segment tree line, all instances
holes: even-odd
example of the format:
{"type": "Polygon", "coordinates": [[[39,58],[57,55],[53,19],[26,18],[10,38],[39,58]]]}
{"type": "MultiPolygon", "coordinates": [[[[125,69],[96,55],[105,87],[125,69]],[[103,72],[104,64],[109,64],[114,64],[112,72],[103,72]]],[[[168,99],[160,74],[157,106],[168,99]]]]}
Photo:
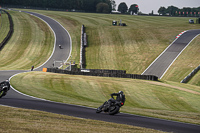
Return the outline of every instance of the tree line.
{"type": "Polygon", "coordinates": [[[195,8],[185,7],[181,9],[177,8],[179,7],[171,6],[166,7],[168,8],[162,7],[160,7],[158,11],[159,15],[163,15],[178,16],[200,16],[200,7],[195,8]]]}
{"type": "Polygon", "coordinates": [[[118,7],[118,11],[122,13],[129,13],[134,14],[138,14],[139,8],[137,4],[133,4],[128,8],[127,4],[125,2],[121,2],[118,7]]]}
{"type": "Polygon", "coordinates": [[[89,12],[102,12],[107,13],[111,12],[116,5],[114,0],[0,0],[0,5],[4,5],[7,6],[11,5],[13,6],[30,7],[47,8],[62,9],[69,10],[67,11],[75,10],[89,12]]]}

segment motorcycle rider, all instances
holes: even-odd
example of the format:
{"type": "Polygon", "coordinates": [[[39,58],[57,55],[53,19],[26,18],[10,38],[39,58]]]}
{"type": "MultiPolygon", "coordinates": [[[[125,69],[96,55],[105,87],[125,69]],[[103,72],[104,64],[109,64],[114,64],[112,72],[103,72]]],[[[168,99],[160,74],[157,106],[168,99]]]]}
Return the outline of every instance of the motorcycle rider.
{"type": "Polygon", "coordinates": [[[112,98],[111,98],[102,105],[102,109],[104,106],[104,109],[106,109],[112,104],[110,103],[114,103],[116,101],[123,103],[121,104],[124,105],[126,99],[124,94],[123,91],[119,91],[118,93],[114,93],[110,94],[112,98]],[[114,96],[116,96],[116,100],[115,101],[114,96]]]}
{"type": "MultiPolygon", "coordinates": [[[[3,84],[8,86],[8,87],[7,91],[6,90],[3,96],[5,96],[6,95],[8,90],[10,89],[10,84],[8,78],[7,80],[0,83],[0,85],[3,84]]],[[[2,85],[2,87],[3,87],[3,86],[2,85]]]]}
{"type": "Polygon", "coordinates": [[[124,91],[120,91],[117,93],[112,93],[111,95],[112,99],[111,97],[108,101],[108,103],[111,102],[116,102],[114,101],[122,102],[124,105],[125,100],[125,96],[123,92],[124,91]],[[116,100],[115,100],[113,96],[116,96],[116,100]]]}

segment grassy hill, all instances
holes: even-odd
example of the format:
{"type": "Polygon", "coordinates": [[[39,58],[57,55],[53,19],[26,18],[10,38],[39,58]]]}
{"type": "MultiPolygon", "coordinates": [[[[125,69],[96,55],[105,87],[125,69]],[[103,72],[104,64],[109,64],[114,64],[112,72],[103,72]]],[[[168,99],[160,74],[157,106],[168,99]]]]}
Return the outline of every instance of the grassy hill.
{"type": "MultiPolygon", "coordinates": [[[[63,12],[47,11],[34,11],[44,14],[53,18],[60,22],[69,32],[72,37],[73,45],[72,59],[76,61],[78,65],[79,60],[80,38],[80,28],[83,23],[86,27],[86,32],[88,36],[88,44],[89,46],[86,50],[86,58],[87,68],[96,69],[115,69],[126,70],[128,73],[141,74],[162,51],[175,40],[175,37],[181,32],[186,30],[195,29],[199,29],[199,25],[197,24],[192,25],[187,22],[189,18],[173,17],[163,17],[141,16],[122,15],[106,14],[82,13],[63,12]],[[112,26],[112,21],[115,20],[120,21],[120,19],[129,26],[126,27],[112,26]]],[[[198,66],[199,54],[199,41],[200,37],[197,37],[180,56],[173,65],[163,78],[165,80],[169,80],[179,82],[187,76],[192,70],[198,66]]]]}
{"type": "Polygon", "coordinates": [[[29,73],[23,73],[18,75],[11,79],[13,87],[26,94],[54,101],[65,103],[88,106],[96,108],[104,102],[110,98],[110,94],[114,92],[118,92],[120,90],[124,91],[126,98],[126,102],[121,111],[123,112],[136,114],[167,119],[198,124],[200,124],[200,119],[199,115],[200,111],[200,103],[197,101],[200,101],[200,87],[192,85],[187,85],[179,83],[167,81],[163,82],[156,82],[140,80],[129,79],[113,78],[97,77],[83,76],[78,76],[62,74],[47,73],[41,72],[31,72],[29,73]]]}
{"type": "Polygon", "coordinates": [[[54,39],[53,34],[48,26],[41,20],[33,16],[26,14],[27,13],[9,11],[12,16],[14,24],[14,32],[11,38],[0,53],[0,70],[13,70],[26,69],[30,69],[33,64],[36,67],[43,64],[49,57],[50,56],[52,51],[53,51],[54,39]]]}
{"type": "Polygon", "coordinates": [[[9,20],[7,14],[2,11],[2,13],[0,19],[0,44],[2,42],[7,35],[9,31],[9,25],[10,27],[9,22],[9,20]]]}
{"type": "MultiPolygon", "coordinates": [[[[86,50],[86,58],[87,68],[102,69],[116,69],[125,70],[129,73],[137,74],[141,74],[162,51],[169,45],[170,45],[177,35],[184,30],[195,29],[199,28],[199,24],[188,24],[188,18],[168,17],[138,16],[106,14],[83,13],[67,12],[45,11],[32,10],[32,11],[42,13],[55,19],[61,23],[69,32],[72,38],[73,43],[72,56],[72,60],[76,61],[77,65],[79,63],[80,41],[80,29],[82,24],[86,25],[86,30],[88,37],[88,44],[89,46],[86,50]],[[126,27],[112,26],[112,21],[115,20],[120,21],[120,19],[129,26],[126,27]]],[[[6,62],[0,65],[0,69],[29,69],[33,64],[37,66],[45,60],[51,52],[53,43],[53,35],[47,35],[47,30],[51,31],[47,28],[42,30],[40,24],[44,22],[37,23],[41,20],[36,19],[32,16],[15,12],[13,16],[15,23],[15,33],[8,45],[10,49],[17,44],[26,49],[17,48],[19,55],[26,55],[24,56],[13,56],[14,51],[5,49],[7,55],[2,52],[0,53],[4,56],[0,60],[0,62],[6,62]],[[29,23],[23,24],[23,20],[17,23],[16,15],[18,15],[29,23]],[[32,52],[27,53],[23,51],[34,51],[37,46],[38,52],[42,55],[37,55],[32,52]],[[22,42],[15,37],[19,35],[23,38],[22,42]],[[31,31],[31,29],[38,29],[38,31],[31,31]],[[39,60],[38,59],[39,57],[45,57],[39,60]],[[44,43],[50,45],[40,45],[44,43]],[[22,32],[24,27],[25,34],[22,32]],[[41,35],[36,34],[41,32],[41,35]],[[43,48],[47,51],[42,51],[43,48]],[[7,54],[9,50],[11,53],[7,54]],[[11,61],[4,61],[8,59],[11,61]],[[17,33],[16,31],[20,32],[22,33],[17,33]],[[13,40],[19,40],[14,42],[13,40]],[[20,64],[16,62],[22,62],[20,64]],[[21,36],[23,33],[24,37],[21,36]]],[[[198,42],[199,42],[200,37],[197,37],[179,57],[173,64],[164,76],[162,80],[167,80],[179,82],[195,68],[199,65],[198,61],[200,57],[198,56],[200,47],[198,42]]]]}
{"type": "MultiPolygon", "coordinates": [[[[168,71],[161,81],[157,82],[153,82],[140,80],[111,78],[88,77],[35,72],[18,75],[11,80],[13,86],[24,93],[51,100],[60,102],[76,104],[88,106],[97,107],[109,98],[110,93],[122,90],[126,93],[127,101],[125,105],[122,109],[122,112],[126,112],[141,115],[167,119],[198,124],[200,124],[200,119],[199,115],[200,111],[199,105],[200,97],[200,91],[199,84],[199,74],[189,83],[196,85],[182,84],[178,83],[195,68],[198,66],[199,54],[199,37],[197,37],[179,57],[168,71]]],[[[198,29],[200,25],[195,25],[188,24],[188,18],[164,17],[139,16],[104,14],[80,13],[65,12],[45,11],[32,11],[44,14],[53,18],[60,22],[69,32],[72,38],[73,51],[72,52],[72,59],[78,64],[79,60],[80,42],[80,31],[82,23],[86,26],[86,30],[88,37],[89,46],[86,50],[86,54],[87,68],[110,69],[118,69],[127,70],[127,73],[141,74],[148,66],[175,38],[181,31],[192,29],[198,29]],[[112,26],[112,20],[121,20],[129,26],[126,27],[112,26]]],[[[15,12],[11,12],[14,19],[15,27],[14,35],[0,54],[1,55],[0,62],[7,62],[0,65],[0,70],[19,69],[28,69],[34,64],[38,65],[47,59],[53,47],[53,36],[44,22],[30,15],[23,13],[15,12]],[[47,49],[47,52],[42,52],[41,49],[47,49]],[[41,33],[39,36],[37,33],[41,33]]]]}

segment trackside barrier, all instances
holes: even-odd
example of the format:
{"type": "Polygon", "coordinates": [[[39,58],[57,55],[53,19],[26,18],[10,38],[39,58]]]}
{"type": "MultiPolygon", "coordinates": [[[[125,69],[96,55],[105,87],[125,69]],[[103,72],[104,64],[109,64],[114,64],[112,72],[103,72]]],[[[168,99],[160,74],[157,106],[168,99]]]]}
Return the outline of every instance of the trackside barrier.
{"type": "Polygon", "coordinates": [[[149,75],[144,75],[130,74],[126,74],[126,71],[122,70],[110,70],[94,69],[87,69],[83,70],[79,69],[75,69],[71,71],[64,70],[52,68],[47,68],[47,72],[60,73],[64,74],[77,75],[94,76],[108,77],[125,78],[140,79],[147,80],[158,81],[158,77],[157,76],[149,75]]]}
{"type": "Polygon", "coordinates": [[[189,82],[192,78],[200,69],[200,64],[198,67],[194,69],[191,73],[182,80],[181,83],[185,83],[189,82]]]}
{"type": "Polygon", "coordinates": [[[42,72],[43,70],[43,72],[47,72],[47,68],[43,68],[42,72]]]}
{"type": "Polygon", "coordinates": [[[84,69],[86,64],[85,55],[85,47],[87,47],[87,36],[85,32],[85,27],[86,26],[82,25],[81,30],[81,39],[80,54],[80,66],[81,70],[83,67],[84,69]]]}
{"type": "Polygon", "coordinates": [[[11,16],[7,11],[3,10],[1,11],[3,11],[8,15],[9,23],[10,23],[10,27],[8,28],[10,28],[8,33],[6,37],[4,39],[0,44],[0,50],[3,48],[11,37],[13,33],[14,30],[13,25],[13,21],[11,16]]]}

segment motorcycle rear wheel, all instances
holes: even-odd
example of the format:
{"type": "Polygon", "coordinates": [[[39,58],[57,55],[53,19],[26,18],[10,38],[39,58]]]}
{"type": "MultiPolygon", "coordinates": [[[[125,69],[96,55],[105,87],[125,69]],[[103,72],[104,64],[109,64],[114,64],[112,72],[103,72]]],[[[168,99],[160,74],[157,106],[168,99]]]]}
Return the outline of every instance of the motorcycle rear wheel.
{"type": "Polygon", "coordinates": [[[109,108],[109,112],[108,110],[109,115],[113,115],[118,113],[120,108],[118,105],[111,105],[109,108]]]}

